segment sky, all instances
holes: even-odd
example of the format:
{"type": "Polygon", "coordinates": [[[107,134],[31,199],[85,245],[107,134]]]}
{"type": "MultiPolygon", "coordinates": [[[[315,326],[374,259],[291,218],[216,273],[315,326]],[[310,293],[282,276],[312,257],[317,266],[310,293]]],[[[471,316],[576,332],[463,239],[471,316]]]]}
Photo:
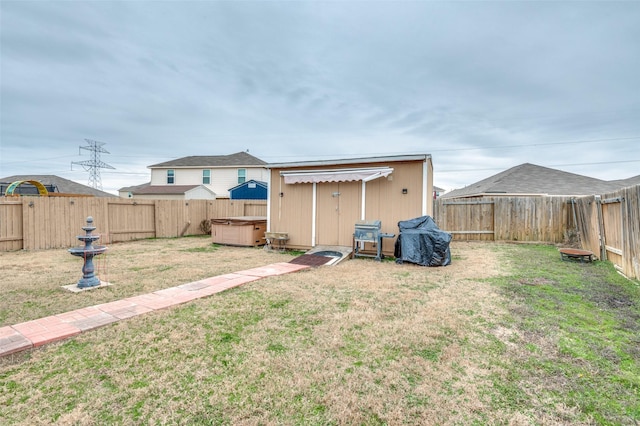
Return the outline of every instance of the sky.
{"type": "Polygon", "coordinates": [[[0,177],[22,174],[53,174],[88,185],[90,172],[76,163],[91,160],[87,139],[104,143],[99,160],[115,169],[99,168],[103,190],[116,194],[118,189],[150,181],[149,165],[191,155],[229,155],[243,150],[269,163],[273,163],[424,153],[432,155],[435,185],[446,190],[461,188],[514,166],[530,163],[606,180],[622,179],[640,175],[640,2],[386,1],[1,1],[0,8],[0,177]]]}

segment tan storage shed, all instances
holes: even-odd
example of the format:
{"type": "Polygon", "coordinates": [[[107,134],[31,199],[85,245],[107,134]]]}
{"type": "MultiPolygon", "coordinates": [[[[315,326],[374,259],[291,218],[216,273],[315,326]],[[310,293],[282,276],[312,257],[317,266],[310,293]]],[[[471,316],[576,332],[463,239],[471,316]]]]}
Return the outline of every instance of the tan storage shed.
{"type": "MultiPolygon", "coordinates": [[[[289,237],[287,248],[309,249],[319,245],[352,246],[355,225],[358,220],[381,220],[382,232],[397,234],[397,222],[433,213],[433,169],[431,156],[427,154],[408,155],[268,164],[269,171],[267,214],[267,230],[271,232],[287,232],[289,237]]],[[[383,254],[392,255],[395,239],[387,238],[383,242],[383,254]]]]}

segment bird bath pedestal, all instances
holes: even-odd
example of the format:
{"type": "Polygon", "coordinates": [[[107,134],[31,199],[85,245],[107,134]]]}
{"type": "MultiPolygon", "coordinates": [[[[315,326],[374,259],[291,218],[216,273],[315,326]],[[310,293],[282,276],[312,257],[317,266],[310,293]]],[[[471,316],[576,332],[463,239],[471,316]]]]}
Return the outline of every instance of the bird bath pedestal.
{"type": "Polygon", "coordinates": [[[105,245],[93,246],[93,242],[99,239],[100,236],[91,234],[96,228],[93,224],[93,219],[90,215],[87,219],[87,225],[81,229],[85,230],[85,235],[77,236],[77,239],[85,243],[84,247],[77,247],[69,249],[70,254],[84,258],[84,264],[82,269],[83,277],[78,281],[77,286],[78,288],[83,289],[100,286],[101,283],[98,277],[95,276],[95,269],[93,263],[93,257],[103,253],[108,249],[105,245]]]}

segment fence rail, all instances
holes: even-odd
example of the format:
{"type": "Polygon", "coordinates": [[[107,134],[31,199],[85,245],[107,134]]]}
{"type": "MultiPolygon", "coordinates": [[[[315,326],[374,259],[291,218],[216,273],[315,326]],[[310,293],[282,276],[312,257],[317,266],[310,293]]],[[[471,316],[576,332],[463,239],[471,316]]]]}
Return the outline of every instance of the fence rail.
{"type": "Polygon", "coordinates": [[[0,198],[0,251],[24,250],[35,250],[72,247],[79,244],[76,236],[83,233],[81,227],[85,225],[87,216],[93,216],[96,228],[95,234],[100,234],[102,244],[146,238],[161,237],[173,237],[205,234],[200,228],[201,221],[216,218],[243,216],[266,216],[266,201],[260,200],[136,200],[112,198],[77,197],[25,197],[18,198],[0,198]]]}
{"type": "Polygon", "coordinates": [[[435,203],[434,218],[440,229],[451,233],[454,240],[473,240],[539,242],[560,244],[574,241],[584,249],[591,251],[600,259],[611,261],[618,270],[629,278],[640,279],[640,184],[611,193],[585,197],[490,197],[479,199],[438,199],[435,203]]]}
{"type": "Polygon", "coordinates": [[[640,184],[614,192],[597,196],[583,197],[576,199],[578,230],[582,248],[593,252],[601,259],[611,261],[619,271],[628,277],[640,279],[640,184]]]}
{"type": "MultiPolygon", "coordinates": [[[[441,229],[451,233],[454,240],[479,240],[563,243],[576,234],[583,249],[591,250],[598,258],[612,261],[619,271],[631,278],[640,278],[640,184],[611,193],[588,197],[495,197],[478,200],[438,199],[435,203],[434,218],[441,229]]],[[[79,245],[76,236],[81,234],[87,216],[92,216],[103,244],[152,237],[173,237],[204,234],[199,225],[203,220],[239,216],[266,216],[266,201],[254,200],[140,200],[82,197],[25,197],[18,198],[0,198],[0,251],[64,248],[79,245]]]]}
{"type": "Polygon", "coordinates": [[[454,240],[522,241],[527,242],[545,242],[560,243],[567,239],[567,231],[575,227],[572,213],[570,197],[490,197],[479,200],[443,199],[436,199],[434,217],[439,228],[452,234],[454,240]]]}

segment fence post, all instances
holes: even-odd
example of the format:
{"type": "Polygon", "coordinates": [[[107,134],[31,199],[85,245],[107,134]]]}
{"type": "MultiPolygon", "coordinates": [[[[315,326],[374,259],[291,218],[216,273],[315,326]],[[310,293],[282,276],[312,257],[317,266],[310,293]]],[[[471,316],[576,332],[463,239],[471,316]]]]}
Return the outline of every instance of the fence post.
{"type": "Polygon", "coordinates": [[[574,225],[576,232],[576,236],[578,240],[578,243],[582,244],[582,239],[580,230],[578,226],[576,211],[576,202],[575,197],[572,197],[571,200],[572,209],[574,225]]]}
{"type": "Polygon", "coordinates": [[[597,213],[598,229],[598,236],[600,255],[600,260],[607,260],[606,245],[604,230],[604,220],[602,210],[602,204],[600,195],[596,195],[595,200],[597,213]]]}

